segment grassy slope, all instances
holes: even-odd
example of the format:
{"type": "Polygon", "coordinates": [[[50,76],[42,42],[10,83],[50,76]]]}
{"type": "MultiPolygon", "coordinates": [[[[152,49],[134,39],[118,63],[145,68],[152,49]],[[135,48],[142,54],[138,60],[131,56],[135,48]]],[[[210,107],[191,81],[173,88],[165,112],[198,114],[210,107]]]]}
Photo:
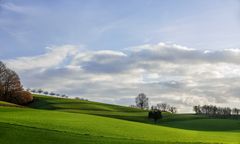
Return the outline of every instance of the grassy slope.
{"type": "MultiPolygon", "coordinates": [[[[151,124],[156,124],[147,118],[148,113],[149,112],[133,108],[125,107],[94,102],[70,99],[64,99],[35,95],[36,101],[29,106],[40,109],[49,109],[68,112],[77,113],[96,115],[127,120],[134,121],[151,124]]],[[[173,115],[168,113],[164,113],[163,116],[164,118],[157,124],[161,125],[176,128],[187,129],[191,130],[214,131],[238,130],[240,130],[240,126],[239,122],[235,120],[217,119],[208,119],[207,117],[203,116],[188,114],[175,114],[173,115]]]]}
{"type": "MultiPolygon", "coordinates": [[[[115,118],[133,121],[148,123],[154,123],[147,119],[148,112],[146,111],[134,108],[120,106],[101,103],[96,102],[86,101],[71,99],[64,99],[60,98],[35,95],[35,102],[29,105],[30,107],[40,109],[44,109],[62,111],[76,113],[78,113],[96,115],[115,118]]],[[[164,119],[161,121],[178,121],[190,119],[189,120],[195,119],[204,118],[206,117],[201,116],[185,114],[177,115],[172,115],[168,113],[164,113],[164,119]]]]}
{"type": "Polygon", "coordinates": [[[88,114],[97,115],[115,118],[142,122],[149,122],[147,118],[146,119],[147,111],[143,111],[135,108],[132,108],[114,105],[106,104],[95,102],[86,101],[71,99],[64,99],[60,98],[50,97],[35,95],[35,102],[29,105],[30,107],[40,109],[44,109],[62,111],[76,113],[88,114]]]}
{"type": "Polygon", "coordinates": [[[45,109],[55,109],[54,111],[46,110],[41,110],[26,108],[4,107],[0,107],[0,143],[22,143],[26,144],[31,143],[58,143],[60,144],[69,143],[73,144],[78,143],[154,143],[165,142],[169,143],[190,142],[196,143],[200,142],[209,143],[240,143],[240,123],[236,120],[214,120],[213,124],[219,123],[218,125],[213,127],[215,131],[206,131],[184,130],[185,129],[195,129],[198,124],[203,125],[207,124],[208,119],[201,119],[192,115],[176,115],[166,118],[166,122],[160,124],[164,126],[153,125],[110,118],[106,118],[107,116],[116,118],[117,114],[122,119],[124,117],[133,121],[138,118],[142,118],[141,122],[145,122],[146,121],[144,117],[147,112],[130,108],[91,102],[52,98],[46,97],[38,97],[40,101],[37,101],[30,106],[45,109]],[[225,125],[224,132],[220,125],[225,125]],[[95,116],[94,115],[102,115],[105,117],[95,116]],[[178,129],[179,125],[184,129],[178,129]],[[75,112],[70,114],[68,111],[75,112]],[[86,114],[88,112],[93,115],[86,114]],[[227,128],[232,125],[232,128],[227,128]],[[200,122],[204,120],[203,124],[200,122]]]}
{"type": "MultiPolygon", "coordinates": [[[[161,141],[168,142],[199,142],[214,143],[218,142],[229,143],[236,143],[240,141],[240,133],[236,132],[208,132],[185,130],[179,129],[152,125],[109,118],[90,115],[82,114],[78,114],[63,112],[40,110],[29,109],[23,108],[8,108],[4,107],[0,109],[1,114],[0,117],[0,122],[1,124],[14,126],[14,131],[18,127],[31,128],[31,130],[38,129],[48,131],[46,137],[52,137],[52,132],[57,133],[55,132],[61,133],[65,136],[74,139],[79,136],[83,136],[91,138],[102,138],[107,140],[107,138],[114,139],[119,139],[119,142],[126,140],[131,140],[132,143],[140,141],[149,141],[150,144],[152,140],[157,142],[161,141]]],[[[29,133],[27,130],[27,134],[30,137],[35,136],[35,133],[29,133]]],[[[44,134],[41,138],[46,139],[44,134]]],[[[4,137],[0,138],[3,139],[4,137]]]]}
{"type": "Polygon", "coordinates": [[[21,107],[21,106],[11,103],[3,101],[0,101],[0,106],[4,106],[13,107],[21,107]]]}

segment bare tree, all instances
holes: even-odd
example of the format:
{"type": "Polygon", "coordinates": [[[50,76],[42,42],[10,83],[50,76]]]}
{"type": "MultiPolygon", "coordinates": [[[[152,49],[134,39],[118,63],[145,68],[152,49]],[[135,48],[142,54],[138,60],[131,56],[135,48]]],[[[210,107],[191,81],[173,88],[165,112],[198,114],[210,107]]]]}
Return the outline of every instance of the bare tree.
{"type": "Polygon", "coordinates": [[[167,111],[168,110],[170,106],[168,104],[164,103],[159,103],[158,105],[157,103],[157,108],[162,111],[167,111]]]}
{"type": "Polygon", "coordinates": [[[201,114],[201,108],[199,104],[198,106],[194,106],[193,109],[196,114],[201,114]]]}
{"type": "Polygon", "coordinates": [[[170,106],[168,110],[169,112],[173,113],[177,113],[177,108],[172,106],[170,106]]]}
{"type": "Polygon", "coordinates": [[[136,98],[135,100],[136,104],[137,107],[141,109],[148,109],[149,107],[148,99],[146,95],[144,93],[140,93],[136,98]]]}
{"type": "Polygon", "coordinates": [[[1,62],[0,63],[0,97],[1,99],[5,99],[6,100],[16,92],[18,91],[22,91],[23,90],[20,80],[19,76],[13,71],[9,69],[1,62]]]}
{"type": "Polygon", "coordinates": [[[24,90],[21,84],[20,79],[16,72],[6,67],[5,64],[0,61],[0,100],[11,102],[19,104],[23,104],[32,101],[32,97],[31,94],[23,92],[25,91],[22,90],[24,90]]]}
{"type": "Polygon", "coordinates": [[[236,108],[233,108],[232,111],[233,114],[238,116],[240,112],[240,109],[236,108]]]}

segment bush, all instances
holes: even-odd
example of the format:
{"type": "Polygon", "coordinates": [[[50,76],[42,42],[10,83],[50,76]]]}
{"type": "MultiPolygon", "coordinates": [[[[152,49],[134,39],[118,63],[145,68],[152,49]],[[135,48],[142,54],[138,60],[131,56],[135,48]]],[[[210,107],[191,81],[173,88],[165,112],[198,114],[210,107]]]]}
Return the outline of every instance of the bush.
{"type": "Polygon", "coordinates": [[[11,98],[11,99],[8,100],[11,102],[17,104],[23,105],[29,103],[33,101],[33,97],[31,93],[26,91],[19,91],[15,93],[11,98]]]}
{"type": "Polygon", "coordinates": [[[152,109],[154,110],[149,111],[148,116],[149,119],[153,119],[156,124],[157,120],[162,119],[162,115],[161,111],[157,109],[152,109]]]}

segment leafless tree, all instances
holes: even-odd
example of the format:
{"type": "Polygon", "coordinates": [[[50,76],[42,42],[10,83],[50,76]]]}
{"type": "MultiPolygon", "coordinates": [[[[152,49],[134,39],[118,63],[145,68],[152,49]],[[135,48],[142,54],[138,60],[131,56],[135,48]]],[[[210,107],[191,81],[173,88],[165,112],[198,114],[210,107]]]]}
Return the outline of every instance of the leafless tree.
{"type": "Polygon", "coordinates": [[[170,106],[168,110],[169,112],[173,113],[177,113],[177,108],[172,106],[170,106]]]}
{"type": "Polygon", "coordinates": [[[233,108],[232,111],[232,113],[238,116],[240,112],[240,109],[236,108],[233,108]]]}
{"type": "Polygon", "coordinates": [[[7,99],[16,92],[18,91],[22,91],[23,90],[20,80],[19,76],[13,71],[9,69],[1,62],[0,63],[0,95],[1,99],[7,99]]]}
{"type": "Polygon", "coordinates": [[[0,100],[11,102],[19,103],[23,104],[24,103],[28,100],[27,98],[29,98],[29,101],[28,102],[32,100],[33,99],[29,97],[32,97],[30,93],[30,96],[29,93],[25,93],[23,92],[23,88],[21,84],[20,79],[16,72],[6,67],[6,65],[2,62],[0,60],[0,100]],[[25,100],[24,101],[20,102],[21,100],[25,100]],[[17,102],[16,100],[17,98],[17,102]]]}
{"type": "Polygon", "coordinates": [[[157,108],[162,111],[163,111],[163,112],[168,110],[170,106],[166,103],[159,103],[158,105],[157,103],[157,108]]]}

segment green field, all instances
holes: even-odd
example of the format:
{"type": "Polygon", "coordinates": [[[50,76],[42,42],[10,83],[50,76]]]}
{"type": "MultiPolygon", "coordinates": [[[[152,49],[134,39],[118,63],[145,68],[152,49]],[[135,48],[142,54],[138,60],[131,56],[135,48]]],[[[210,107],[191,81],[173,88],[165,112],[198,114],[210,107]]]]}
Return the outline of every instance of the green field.
{"type": "Polygon", "coordinates": [[[199,116],[188,114],[182,114],[172,115],[168,113],[164,113],[164,119],[156,124],[146,118],[148,112],[137,109],[119,106],[79,100],[65,99],[42,96],[35,96],[35,101],[27,107],[17,107],[5,105],[0,106],[0,144],[74,144],[97,143],[120,143],[144,143],[148,144],[155,143],[200,143],[227,143],[240,144],[240,121],[232,119],[211,119],[203,116],[199,116]]]}

